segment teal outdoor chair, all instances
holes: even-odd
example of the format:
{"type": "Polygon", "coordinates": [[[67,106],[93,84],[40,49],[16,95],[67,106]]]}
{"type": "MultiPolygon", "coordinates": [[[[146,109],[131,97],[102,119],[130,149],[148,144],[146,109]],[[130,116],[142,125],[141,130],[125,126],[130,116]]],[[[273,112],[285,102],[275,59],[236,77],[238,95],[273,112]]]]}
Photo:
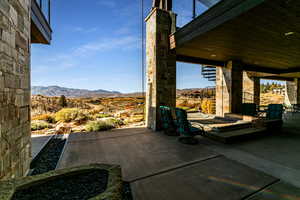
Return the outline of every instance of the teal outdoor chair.
{"type": "Polygon", "coordinates": [[[180,134],[177,132],[177,128],[176,123],[173,118],[172,113],[172,109],[170,107],[166,106],[160,106],[160,110],[159,108],[160,114],[160,118],[161,126],[165,134],[171,136],[177,136],[180,134]]]}
{"type": "Polygon", "coordinates": [[[199,135],[203,135],[204,132],[203,129],[196,128],[191,126],[191,124],[187,119],[187,114],[185,110],[178,108],[175,109],[176,115],[177,132],[181,135],[180,136],[179,141],[186,144],[197,144],[198,142],[198,140],[194,138],[194,136],[199,135]]]}
{"type": "Polygon", "coordinates": [[[243,103],[242,106],[242,113],[243,115],[256,116],[258,115],[257,109],[257,105],[253,103],[243,103]]]}
{"type": "Polygon", "coordinates": [[[266,118],[270,120],[281,120],[283,115],[283,105],[281,104],[271,104],[267,106],[269,107],[268,108],[266,118]]]}

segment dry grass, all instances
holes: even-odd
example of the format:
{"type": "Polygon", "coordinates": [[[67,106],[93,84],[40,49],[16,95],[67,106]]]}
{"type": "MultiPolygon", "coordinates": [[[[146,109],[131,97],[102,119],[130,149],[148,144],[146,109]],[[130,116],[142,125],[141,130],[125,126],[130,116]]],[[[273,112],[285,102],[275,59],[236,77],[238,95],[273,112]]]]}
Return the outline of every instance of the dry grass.
{"type": "Polygon", "coordinates": [[[260,103],[261,105],[276,104],[283,104],[284,102],[284,97],[283,95],[268,93],[262,93],[260,99],[260,103]]]}

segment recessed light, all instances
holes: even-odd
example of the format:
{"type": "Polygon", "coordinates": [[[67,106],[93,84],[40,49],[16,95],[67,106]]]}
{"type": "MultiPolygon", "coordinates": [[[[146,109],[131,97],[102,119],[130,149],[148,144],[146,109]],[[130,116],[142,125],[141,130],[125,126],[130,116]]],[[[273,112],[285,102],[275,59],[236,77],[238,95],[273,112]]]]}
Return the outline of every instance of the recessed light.
{"type": "Polygon", "coordinates": [[[211,57],[216,57],[216,55],[214,54],[212,54],[211,57]]]}
{"type": "Polygon", "coordinates": [[[288,36],[295,34],[295,32],[287,32],[283,35],[288,36]]]}

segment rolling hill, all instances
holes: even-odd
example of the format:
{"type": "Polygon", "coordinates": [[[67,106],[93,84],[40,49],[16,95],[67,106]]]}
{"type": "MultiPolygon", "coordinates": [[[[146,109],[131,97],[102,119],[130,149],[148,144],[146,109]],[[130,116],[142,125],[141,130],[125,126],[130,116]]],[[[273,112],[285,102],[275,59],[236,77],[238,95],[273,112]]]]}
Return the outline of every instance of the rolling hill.
{"type": "Polygon", "coordinates": [[[33,96],[34,95],[53,96],[59,96],[63,95],[67,97],[102,97],[113,96],[117,96],[121,95],[121,93],[117,91],[111,91],[99,89],[100,90],[92,90],[80,89],[68,88],[57,86],[32,86],[31,91],[33,96]]]}

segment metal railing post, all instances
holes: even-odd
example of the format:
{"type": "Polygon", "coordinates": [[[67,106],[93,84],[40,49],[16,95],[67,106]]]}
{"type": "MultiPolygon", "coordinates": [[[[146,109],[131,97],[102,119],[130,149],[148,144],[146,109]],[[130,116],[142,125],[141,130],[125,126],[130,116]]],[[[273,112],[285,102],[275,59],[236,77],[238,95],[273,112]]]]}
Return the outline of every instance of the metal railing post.
{"type": "Polygon", "coordinates": [[[48,20],[50,27],[51,25],[51,0],[48,0],[48,20]]]}
{"type": "Polygon", "coordinates": [[[193,0],[193,19],[197,18],[196,17],[196,0],[193,0]]]}

